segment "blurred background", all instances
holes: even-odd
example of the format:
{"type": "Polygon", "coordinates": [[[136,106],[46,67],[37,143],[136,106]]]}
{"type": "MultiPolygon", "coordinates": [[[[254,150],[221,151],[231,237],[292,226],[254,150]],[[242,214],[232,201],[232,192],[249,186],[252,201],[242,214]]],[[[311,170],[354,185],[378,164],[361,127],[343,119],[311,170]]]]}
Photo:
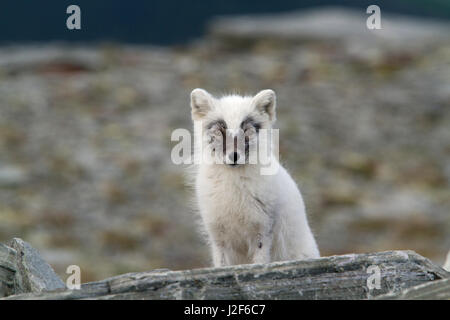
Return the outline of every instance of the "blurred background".
{"type": "Polygon", "coordinates": [[[443,262],[450,245],[450,6],[448,0],[416,1],[265,1],[252,2],[236,1],[16,1],[2,1],[0,12],[0,243],[18,236],[31,243],[65,280],[66,266],[73,264],[81,266],[83,283],[123,273],[161,268],[176,270],[209,266],[209,251],[197,231],[190,190],[185,185],[185,168],[172,164],[170,135],[175,128],[191,128],[189,94],[193,88],[202,87],[217,95],[231,91],[252,94],[269,87],[277,92],[281,160],[297,181],[305,198],[310,223],[315,233],[322,255],[368,252],[410,248],[439,264],[443,262]],[[68,30],[66,9],[72,3],[81,7],[81,30],[68,30]],[[381,9],[381,30],[368,30],[366,7],[376,3],[381,9]]]}

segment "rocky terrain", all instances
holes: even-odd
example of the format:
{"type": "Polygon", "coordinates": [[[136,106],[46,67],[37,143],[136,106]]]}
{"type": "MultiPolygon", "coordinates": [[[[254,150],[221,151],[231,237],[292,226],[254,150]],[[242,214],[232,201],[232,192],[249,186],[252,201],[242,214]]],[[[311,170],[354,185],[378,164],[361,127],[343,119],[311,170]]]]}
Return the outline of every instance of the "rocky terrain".
{"type": "Polygon", "coordinates": [[[177,47],[126,46],[117,44],[101,44],[94,46],[68,46],[63,44],[31,45],[0,47],[0,243],[17,236],[33,244],[63,279],[67,265],[75,264],[81,266],[83,282],[103,279],[117,274],[163,268],[177,270],[209,266],[209,253],[197,231],[190,190],[185,185],[185,168],[171,163],[171,132],[177,128],[190,128],[189,92],[194,88],[202,87],[215,94],[233,91],[252,93],[270,87],[277,92],[281,159],[301,187],[312,227],[323,255],[411,249],[440,265],[450,247],[450,30],[448,24],[401,17],[382,17],[383,30],[368,31],[365,26],[367,14],[331,9],[280,16],[221,18],[212,21],[207,37],[189,45],[177,47]]]}
{"type": "MultiPolygon", "coordinates": [[[[64,300],[69,299],[132,300],[256,300],[351,300],[384,299],[450,299],[449,282],[450,273],[421,256],[412,251],[392,251],[363,254],[352,254],[311,259],[277,262],[265,264],[250,264],[212,268],[199,268],[190,270],[176,271],[161,269],[123,274],[99,281],[85,283],[78,288],[67,288],[51,267],[43,260],[38,251],[18,237],[5,244],[0,243],[0,299],[15,300],[64,300]]],[[[74,283],[69,280],[70,287],[74,283]]]]}

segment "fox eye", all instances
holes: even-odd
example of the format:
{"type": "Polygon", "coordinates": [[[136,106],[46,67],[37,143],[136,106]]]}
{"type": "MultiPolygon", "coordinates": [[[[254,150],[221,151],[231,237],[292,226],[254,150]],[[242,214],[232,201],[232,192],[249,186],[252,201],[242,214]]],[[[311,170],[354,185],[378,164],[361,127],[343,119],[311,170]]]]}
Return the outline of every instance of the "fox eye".
{"type": "Polygon", "coordinates": [[[206,127],[210,134],[214,135],[219,137],[224,135],[226,129],[226,125],[224,121],[223,120],[220,120],[212,122],[206,127]]]}
{"type": "Polygon", "coordinates": [[[254,134],[257,134],[261,126],[258,122],[254,121],[254,119],[250,117],[247,117],[241,124],[241,128],[243,129],[246,136],[250,136],[254,134]]]}
{"type": "Polygon", "coordinates": [[[256,134],[256,129],[252,126],[248,127],[244,130],[245,135],[249,136],[254,134],[255,132],[256,134]]]}

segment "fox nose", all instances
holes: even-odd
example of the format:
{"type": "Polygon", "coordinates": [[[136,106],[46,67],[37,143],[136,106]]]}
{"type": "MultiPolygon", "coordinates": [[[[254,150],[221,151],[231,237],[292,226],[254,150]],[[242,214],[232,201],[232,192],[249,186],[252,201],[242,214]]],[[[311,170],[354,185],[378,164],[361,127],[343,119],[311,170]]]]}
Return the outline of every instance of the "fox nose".
{"type": "Polygon", "coordinates": [[[231,165],[236,165],[239,159],[239,154],[237,152],[233,152],[228,155],[229,160],[232,162],[231,165]]]}

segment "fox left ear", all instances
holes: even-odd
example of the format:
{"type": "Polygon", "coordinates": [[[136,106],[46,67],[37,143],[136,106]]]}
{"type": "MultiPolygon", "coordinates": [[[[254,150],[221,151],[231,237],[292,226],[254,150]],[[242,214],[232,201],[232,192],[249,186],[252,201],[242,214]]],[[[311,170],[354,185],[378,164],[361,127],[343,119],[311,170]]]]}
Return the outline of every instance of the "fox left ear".
{"type": "Polygon", "coordinates": [[[193,120],[200,120],[211,110],[213,102],[213,98],[205,89],[197,88],[192,91],[190,96],[191,98],[191,112],[193,120]]]}
{"type": "Polygon", "coordinates": [[[253,105],[254,103],[256,109],[263,114],[265,113],[269,115],[269,120],[273,122],[276,118],[276,95],[274,91],[270,89],[266,89],[268,90],[263,90],[253,97],[253,105]]]}

